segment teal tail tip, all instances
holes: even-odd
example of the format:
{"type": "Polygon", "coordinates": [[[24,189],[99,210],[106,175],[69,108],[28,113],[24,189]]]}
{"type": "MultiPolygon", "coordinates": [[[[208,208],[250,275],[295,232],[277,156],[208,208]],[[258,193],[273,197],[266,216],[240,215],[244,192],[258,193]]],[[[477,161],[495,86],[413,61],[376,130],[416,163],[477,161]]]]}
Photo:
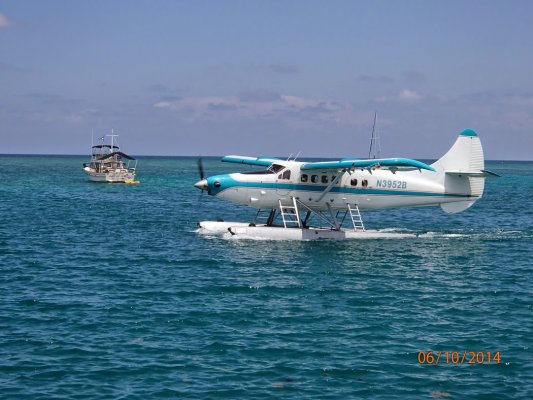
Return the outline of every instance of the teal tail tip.
{"type": "Polygon", "coordinates": [[[469,128],[465,129],[458,135],[460,136],[464,136],[477,137],[478,135],[473,129],[469,128]]]}

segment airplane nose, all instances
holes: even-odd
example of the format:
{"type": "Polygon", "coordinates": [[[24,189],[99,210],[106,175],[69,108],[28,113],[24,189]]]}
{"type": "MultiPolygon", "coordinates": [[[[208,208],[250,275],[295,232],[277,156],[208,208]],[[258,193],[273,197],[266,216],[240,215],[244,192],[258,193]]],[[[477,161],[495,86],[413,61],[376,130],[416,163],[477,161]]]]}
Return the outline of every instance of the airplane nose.
{"type": "Polygon", "coordinates": [[[208,188],[208,184],[207,179],[202,179],[194,184],[195,187],[201,190],[207,190],[208,188]]]}

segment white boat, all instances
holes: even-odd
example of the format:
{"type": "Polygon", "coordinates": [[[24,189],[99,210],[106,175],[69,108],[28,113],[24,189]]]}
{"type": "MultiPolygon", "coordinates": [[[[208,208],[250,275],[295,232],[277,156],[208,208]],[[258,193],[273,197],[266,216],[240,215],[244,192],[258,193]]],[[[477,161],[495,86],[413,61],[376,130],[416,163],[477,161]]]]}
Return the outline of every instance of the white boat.
{"type": "Polygon", "coordinates": [[[115,138],[119,136],[113,133],[100,137],[101,143],[92,147],[91,159],[89,163],[83,163],[83,171],[88,174],[91,181],[97,182],[120,183],[140,183],[135,180],[137,161],[134,157],[129,156],[121,151],[115,138]],[[106,137],[110,138],[109,143],[105,143],[106,137]]]}

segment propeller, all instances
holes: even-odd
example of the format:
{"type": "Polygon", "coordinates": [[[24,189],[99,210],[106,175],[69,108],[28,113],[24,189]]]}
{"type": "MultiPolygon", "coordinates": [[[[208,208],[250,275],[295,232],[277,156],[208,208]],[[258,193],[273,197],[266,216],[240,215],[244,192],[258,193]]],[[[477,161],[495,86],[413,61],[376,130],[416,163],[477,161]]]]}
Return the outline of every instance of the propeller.
{"type": "Polygon", "coordinates": [[[208,183],[206,179],[205,178],[205,173],[203,165],[202,157],[201,156],[197,158],[198,173],[199,171],[200,180],[194,184],[195,187],[203,191],[208,189],[208,183]]]}
{"type": "MultiPolygon", "coordinates": [[[[198,156],[197,160],[197,164],[198,172],[200,178],[194,185],[196,188],[201,190],[198,196],[197,201],[197,210],[202,213],[204,206],[204,191],[208,189],[207,181],[205,178],[205,172],[202,157],[198,156]]],[[[199,220],[196,227],[201,228],[201,223],[199,220]]]]}

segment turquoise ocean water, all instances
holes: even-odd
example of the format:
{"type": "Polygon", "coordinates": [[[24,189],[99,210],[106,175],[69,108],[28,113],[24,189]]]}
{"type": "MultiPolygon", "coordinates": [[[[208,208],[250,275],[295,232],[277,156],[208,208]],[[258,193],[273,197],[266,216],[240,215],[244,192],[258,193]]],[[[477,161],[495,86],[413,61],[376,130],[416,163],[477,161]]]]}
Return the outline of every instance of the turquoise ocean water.
{"type": "MultiPolygon", "coordinates": [[[[252,220],[253,210],[201,195],[192,185],[198,179],[195,158],[141,157],[138,165],[140,185],[98,184],[88,182],[80,167],[87,156],[0,156],[0,399],[156,399],[160,398],[235,399],[336,399],[359,398],[388,399],[533,399],[533,278],[533,162],[489,162],[486,166],[504,177],[487,181],[485,197],[466,212],[449,216],[437,208],[405,209],[363,213],[368,228],[391,228],[420,234],[417,238],[390,240],[287,242],[236,240],[202,237],[193,232],[200,219],[252,220]],[[501,362],[472,364],[440,360],[438,365],[419,364],[419,351],[439,353],[500,352],[501,362]]],[[[204,159],[208,175],[234,170],[234,166],[204,159]]]]}

